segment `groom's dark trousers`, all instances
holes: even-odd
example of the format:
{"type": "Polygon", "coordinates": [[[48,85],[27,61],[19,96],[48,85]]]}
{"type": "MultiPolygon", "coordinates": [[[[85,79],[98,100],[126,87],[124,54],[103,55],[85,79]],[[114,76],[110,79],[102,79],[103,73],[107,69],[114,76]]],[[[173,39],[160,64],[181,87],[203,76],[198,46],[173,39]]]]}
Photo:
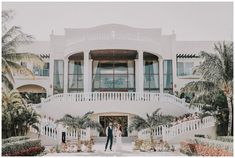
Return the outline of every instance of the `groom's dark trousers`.
{"type": "Polygon", "coordinates": [[[113,137],[113,130],[112,132],[113,128],[112,130],[109,126],[108,129],[108,134],[106,143],[105,148],[106,151],[109,141],[110,141],[110,151],[112,149],[113,137]]]}

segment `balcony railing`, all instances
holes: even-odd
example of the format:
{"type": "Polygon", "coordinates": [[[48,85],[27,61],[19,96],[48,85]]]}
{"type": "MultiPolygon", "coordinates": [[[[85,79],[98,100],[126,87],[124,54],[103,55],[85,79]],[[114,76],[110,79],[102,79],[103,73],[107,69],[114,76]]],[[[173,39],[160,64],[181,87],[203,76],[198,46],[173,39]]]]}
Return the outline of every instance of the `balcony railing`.
{"type": "Polygon", "coordinates": [[[114,102],[121,101],[140,101],[147,102],[151,101],[158,102],[167,102],[177,104],[185,107],[185,99],[181,99],[173,95],[171,95],[167,93],[150,93],[146,92],[142,93],[138,92],[87,92],[83,93],[67,93],[57,94],[49,97],[45,99],[42,99],[42,103],[55,102],[63,102],[61,101],[70,102],[88,102],[107,101],[116,101],[114,102]]]}
{"type": "Polygon", "coordinates": [[[90,138],[90,128],[85,129],[81,129],[78,131],[77,129],[69,127],[68,126],[64,127],[60,124],[56,124],[53,120],[46,118],[42,118],[39,125],[38,123],[37,126],[38,128],[39,126],[39,134],[38,131],[31,127],[30,128],[30,132],[42,135],[60,142],[62,137],[62,132],[65,131],[66,133],[66,140],[69,140],[78,139],[78,132],[80,132],[80,140],[89,140],[90,138]]]}
{"type": "MultiPolygon", "coordinates": [[[[183,122],[178,124],[171,127],[163,126],[159,126],[154,129],[153,134],[154,137],[163,137],[161,138],[165,141],[169,141],[170,140],[186,133],[189,132],[205,128],[207,128],[215,126],[215,120],[213,116],[208,116],[202,119],[195,119],[188,121],[183,122]]],[[[150,137],[150,131],[149,129],[145,129],[138,132],[138,138],[143,139],[149,139],[150,137]]]]}

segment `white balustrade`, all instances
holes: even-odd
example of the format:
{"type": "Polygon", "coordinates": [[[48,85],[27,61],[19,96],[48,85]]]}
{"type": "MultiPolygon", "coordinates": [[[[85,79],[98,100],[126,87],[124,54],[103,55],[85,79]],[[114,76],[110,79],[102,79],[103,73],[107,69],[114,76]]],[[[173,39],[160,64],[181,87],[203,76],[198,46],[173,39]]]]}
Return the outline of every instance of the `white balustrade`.
{"type": "Polygon", "coordinates": [[[136,92],[87,92],[83,93],[66,93],[58,94],[54,95],[42,100],[42,103],[55,102],[67,101],[72,102],[88,102],[107,101],[141,101],[145,102],[152,101],[158,102],[160,101],[164,102],[168,102],[185,106],[185,100],[183,99],[177,98],[176,96],[165,93],[162,94],[158,93],[150,93],[146,92],[142,93],[136,92]]]}
{"type": "MultiPolygon", "coordinates": [[[[183,122],[178,124],[171,127],[164,126],[160,126],[156,127],[153,133],[153,136],[156,137],[162,137],[163,140],[170,140],[174,138],[187,132],[193,131],[201,129],[215,126],[215,120],[213,116],[208,116],[202,119],[196,119],[188,121],[183,122]]],[[[150,137],[150,131],[149,129],[145,129],[138,132],[138,138],[143,139],[149,139],[150,137]]]]}
{"type": "MultiPolygon", "coordinates": [[[[58,124],[55,124],[52,120],[47,118],[43,118],[42,120],[41,118],[41,124],[37,124],[40,130],[40,132],[36,132],[38,131],[31,127],[30,128],[30,132],[37,134],[41,134],[39,135],[44,136],[60,141],[58,140],[62,139],[60,134],[62,133],[63,129],[60,129],[58,126],[58,124]]],[[[70,140],[77,139],[78,137],[78,133],[77,129],[67,127],[65,128],[66,136],[66,140],[70,140]]],[[[80,139],[83,140],[89,140],[91,135],[90,134],[90,128],[86,128],[88,129],[81,129],[80,132],[80,139]]]]}

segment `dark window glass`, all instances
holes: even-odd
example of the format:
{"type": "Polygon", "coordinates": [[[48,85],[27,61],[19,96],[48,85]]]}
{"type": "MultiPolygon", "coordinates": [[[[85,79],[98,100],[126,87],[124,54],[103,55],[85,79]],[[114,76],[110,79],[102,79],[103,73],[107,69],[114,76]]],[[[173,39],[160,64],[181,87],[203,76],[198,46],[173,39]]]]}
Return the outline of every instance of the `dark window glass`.
{"type": "Polygon", "coordinates": [[[135,85],[134,66],[134,61],[132,60],[125,61],[125,60],[116,61],[110,60],[111,61],[94,60],[93,63],[93,91],[134,91],[135,85]]]}
{"type": "Polygon", "coordinates": [[[54,77],[53,90],[54,94],[61,93],[65,92],[64,91],[64,64],[63,60],[55,60],[54,63],[54,77]]]}
{"type": "Polygon", "coordinates": [[[144,63],[144,90],[147,91],[155,91],[153,92],[159,91],[159,64],[157,60],[145,60],[144,63]]]}
{"type": "Polygon", "coordinates": [[[83,70],[84,72],[84,64],[82,60],[78,61],[80,60],[69,60],[68,67],[69,67],[68,74],[68,92],[79,92],[83,91],[84,83],[83,77],[84,73],[83,70]]]}
{"type": "Polygon", "coordinates": [[[172,68],[172,60],[164,60],[163,65],[164,63],[163,67],[164,69],[163,71],[164,75],[163,73],[164,77],[163,79],[164,81],[164,91],[166,91],[170,93],[173,91],[173,83],[172,68]]]}

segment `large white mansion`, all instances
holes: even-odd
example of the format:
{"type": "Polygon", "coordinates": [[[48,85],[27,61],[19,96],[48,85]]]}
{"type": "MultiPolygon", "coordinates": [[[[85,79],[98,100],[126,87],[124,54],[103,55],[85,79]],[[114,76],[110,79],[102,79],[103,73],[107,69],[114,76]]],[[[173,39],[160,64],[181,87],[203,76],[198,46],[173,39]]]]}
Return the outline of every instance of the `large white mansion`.
{"type": "MultiPolygon", "coordinates": [[[[33,80],[31,76],[19,75],[16,76],[16,88],[23,93],[34,93],[44,97],[41,101],[39,108],[40,113],[46,117],[58,119],[67,113],[74,115],[81,115],[89,111],[94,111],[93,119],[99,121],[102,125],[106,126],[108,121],[116,120],[128,124],[131,120],[131,116],[136,115],[145,116],[146,113],[152,113],[156,108],[161,108],[162,113],[178,116],[190,112],[195,112],[187,106],[184,99],[177,98],[174,94],[180,90],[186,83],[200,79],[199,75],[193,75],[193,67],[197,66],[201,60],[198,55],[200,51],[213,52],[213,45],[216,41],[176,41],[176,36],[174,33],[167,35],[162,34],[161,29],[157,29],[153,28],[149,29],[135,28],[123,25],[110,24],[90,28],[70,29],[65,29],[65,35],[57,35],[52,32],[50,36],[50,41],[37,41],[31,44],[22,46],[18,49],[18,52],[31,52],[40,55],[45,62],[45,67],[41,69],[33,63],[20,63],[31,69],[36,76],[33,80]]],[[[33,96],[34,100],[37,97],[33,96]]],[[[35,103],[40,102],[36,100],[35,103]]]]}

